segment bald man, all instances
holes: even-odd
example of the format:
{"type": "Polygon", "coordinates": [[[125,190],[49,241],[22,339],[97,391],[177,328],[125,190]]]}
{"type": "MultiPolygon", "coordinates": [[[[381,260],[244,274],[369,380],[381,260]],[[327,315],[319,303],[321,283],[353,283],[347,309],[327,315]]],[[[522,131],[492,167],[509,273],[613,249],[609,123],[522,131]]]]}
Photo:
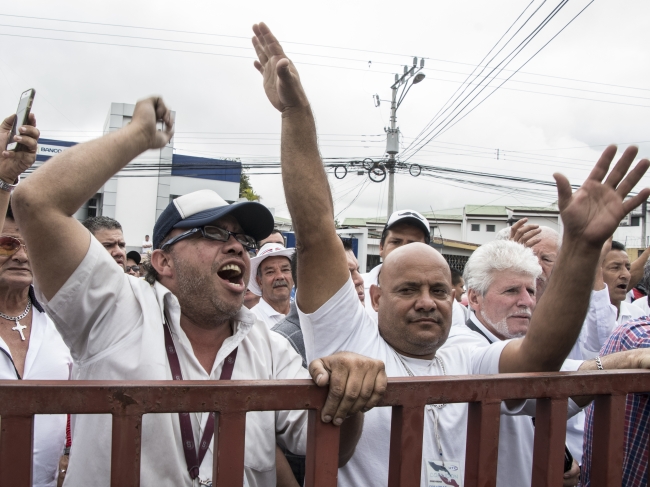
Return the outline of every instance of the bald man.
{"type": "MultiPolygon", "coordinates": [[[[285,195],[299,247],[298,287],[296,298],[308,358],[347,349],[384,361],[387,375],[394,377],[530,372],[559,370],[577,336],[586,313],[595,270],[602,245],[617,227],[622,217],[638,205],[650,192],[646,189],[624,203],[623,199],[642,176],[650,163],[643,161],[622,181],[636,154],[632,148],[627,150],[605,184],[601,183],[616,152],[612,146],[607,149],[583,186],[573,196],[569,180],[556,174],[559,205],[565,228],[563,252],[559,255],[557,268],[523,338],[484,346],[443,346],[450,332],[452,303],[454,299],[449,266],[437,251],[423,243],[412,243],[396,249],[386,257],[376,286],[370,287],[370,298],[378,316],[378,323],[374,322],[359,301],[348,268],[344,249],[335,229],[332,196],[318,147],[314,117],[296,69],[272,34],[258,37],[256,66],[262,75],[266,93],[273,106],[283,113],[281,159],[285,195]]],[[[463,404],[427,405],[425,414],[421,485],[460,485],[464,477],[466,441],[467,406],[463,404]]],[[[339,471],[339,486],[387,485],[388,476],[391,412],[390,408],[378,408],[366,413],[363,432],[352,460],[339,471]]],[[[522,414],[524,402],[509,402],[503,407],[510,414],[522,414]]],[[[586,368],[597,369],[595,361],[584,364],[586,368]]],[[[467,333],[460,327],[454,327],[452,333],[467,333]]]]}

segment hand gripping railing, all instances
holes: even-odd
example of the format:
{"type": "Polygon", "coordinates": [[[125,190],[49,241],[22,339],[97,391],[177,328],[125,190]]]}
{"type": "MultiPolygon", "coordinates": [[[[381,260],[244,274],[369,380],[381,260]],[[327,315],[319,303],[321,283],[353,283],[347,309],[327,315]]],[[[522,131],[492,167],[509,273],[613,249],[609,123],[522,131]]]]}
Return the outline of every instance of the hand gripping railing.
{"type": "MultiPolygon", "coordinates": [[[[307,409],[309,413],[307,448],[306,487],[336,487],[340,428],[320,422],[320,411],[328,391],[305,380],[289,381],[186,381],[182,383],[167,381],[0,381],[0,487],[31,487],[33,414],[112,414],[111,487],[138,487],[140,483],[140,451],[142,414],[214,411],[218,413],[217,442],[214,452],[214,486],[227,487],[243,485],[246,411],[307,409]]],[[[609,487],[620,484],[622,476],[624,419],[626,393],[650,391],[650,372],[607,371],[579,373],[505,374],[490,376],[457,376],[391,379],[381,405],[393,407],[389,467],[389,487],[419,487],[420,480],[425,404],[469,402],[465,487],[494,486],[496,482],[500,404],[503,399],[539,398],[537,402],[532,487],[554,487],[562,483],[568,396],[595,395],[594,438],[591,479],[593,487],[609,487]]]]}

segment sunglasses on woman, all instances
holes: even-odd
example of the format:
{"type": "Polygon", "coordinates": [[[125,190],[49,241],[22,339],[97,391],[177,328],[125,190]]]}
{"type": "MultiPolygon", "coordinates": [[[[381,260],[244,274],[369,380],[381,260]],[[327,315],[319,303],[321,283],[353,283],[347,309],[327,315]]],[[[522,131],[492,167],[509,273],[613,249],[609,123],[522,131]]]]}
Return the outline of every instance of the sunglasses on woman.
{"type": "Polygon", "coordinates": [[[16,238],[9,236],[0,236],[0,256],[5,256],[7,257],[12,256],[17,253],[20,248],[24,246],[25,252],[27,252],[25,244],[20,240],[16,238]]]}

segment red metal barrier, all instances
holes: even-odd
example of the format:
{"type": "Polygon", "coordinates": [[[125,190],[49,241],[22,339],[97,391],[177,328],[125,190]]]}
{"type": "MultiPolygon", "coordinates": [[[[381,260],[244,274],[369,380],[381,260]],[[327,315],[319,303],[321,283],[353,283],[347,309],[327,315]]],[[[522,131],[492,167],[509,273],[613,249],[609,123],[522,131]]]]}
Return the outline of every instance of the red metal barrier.
{"type": "MultiPolygon", "coordinates": [[[[143,414],[181,412],[219,412],[217,444],[214,453],[214,486],[232,487],[243,484],[245,413],[249,411],[309,409],[306,487],[336,487],[339,429],[318,419],[328,390],[316,387],[310,380],[294,381],[186,381],[182,383],[169,381],[131,382],[101,381],[0,381],[0,487],[31,487],[33,414],[113,414],[111,487],[138,487],[140,482],[140,439],[143,414]]],[[[564,440],[568,396],[596,395],[592,482],[593,487],[605,487],[620,484],[622,475],[624,410],[626,393],[650,391],[650,372],[608,371],[604,372],[532,374],[504,374],[496,376],[457,376],[391,379],[381,405],[393,407],[388,487],[418,487],[420,483],[424,404],[469,402],[465,487],[494,486],[496,481],[500,401],[509,399],[540,398],[537,404],[533,467],[533,487],[556,486],[562,484],[564,440]]]]}

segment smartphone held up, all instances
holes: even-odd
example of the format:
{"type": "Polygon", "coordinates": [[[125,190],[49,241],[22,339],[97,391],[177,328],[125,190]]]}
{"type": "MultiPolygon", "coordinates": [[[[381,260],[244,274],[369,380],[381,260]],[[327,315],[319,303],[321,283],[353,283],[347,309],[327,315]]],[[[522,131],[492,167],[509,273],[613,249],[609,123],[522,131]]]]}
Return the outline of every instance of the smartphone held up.
{"type": "Polygon", "coordinates": [[[14,138],[18,133],[18,129],[22,126],[28,123],[29,117],[35,94],[35,89],[29,89],[21,94],[21,95],[12,128],[11,132],[7,140],[7,144],[6,151],[19,151],[24,150],[24,146],[15,141],[14,138]]]}

